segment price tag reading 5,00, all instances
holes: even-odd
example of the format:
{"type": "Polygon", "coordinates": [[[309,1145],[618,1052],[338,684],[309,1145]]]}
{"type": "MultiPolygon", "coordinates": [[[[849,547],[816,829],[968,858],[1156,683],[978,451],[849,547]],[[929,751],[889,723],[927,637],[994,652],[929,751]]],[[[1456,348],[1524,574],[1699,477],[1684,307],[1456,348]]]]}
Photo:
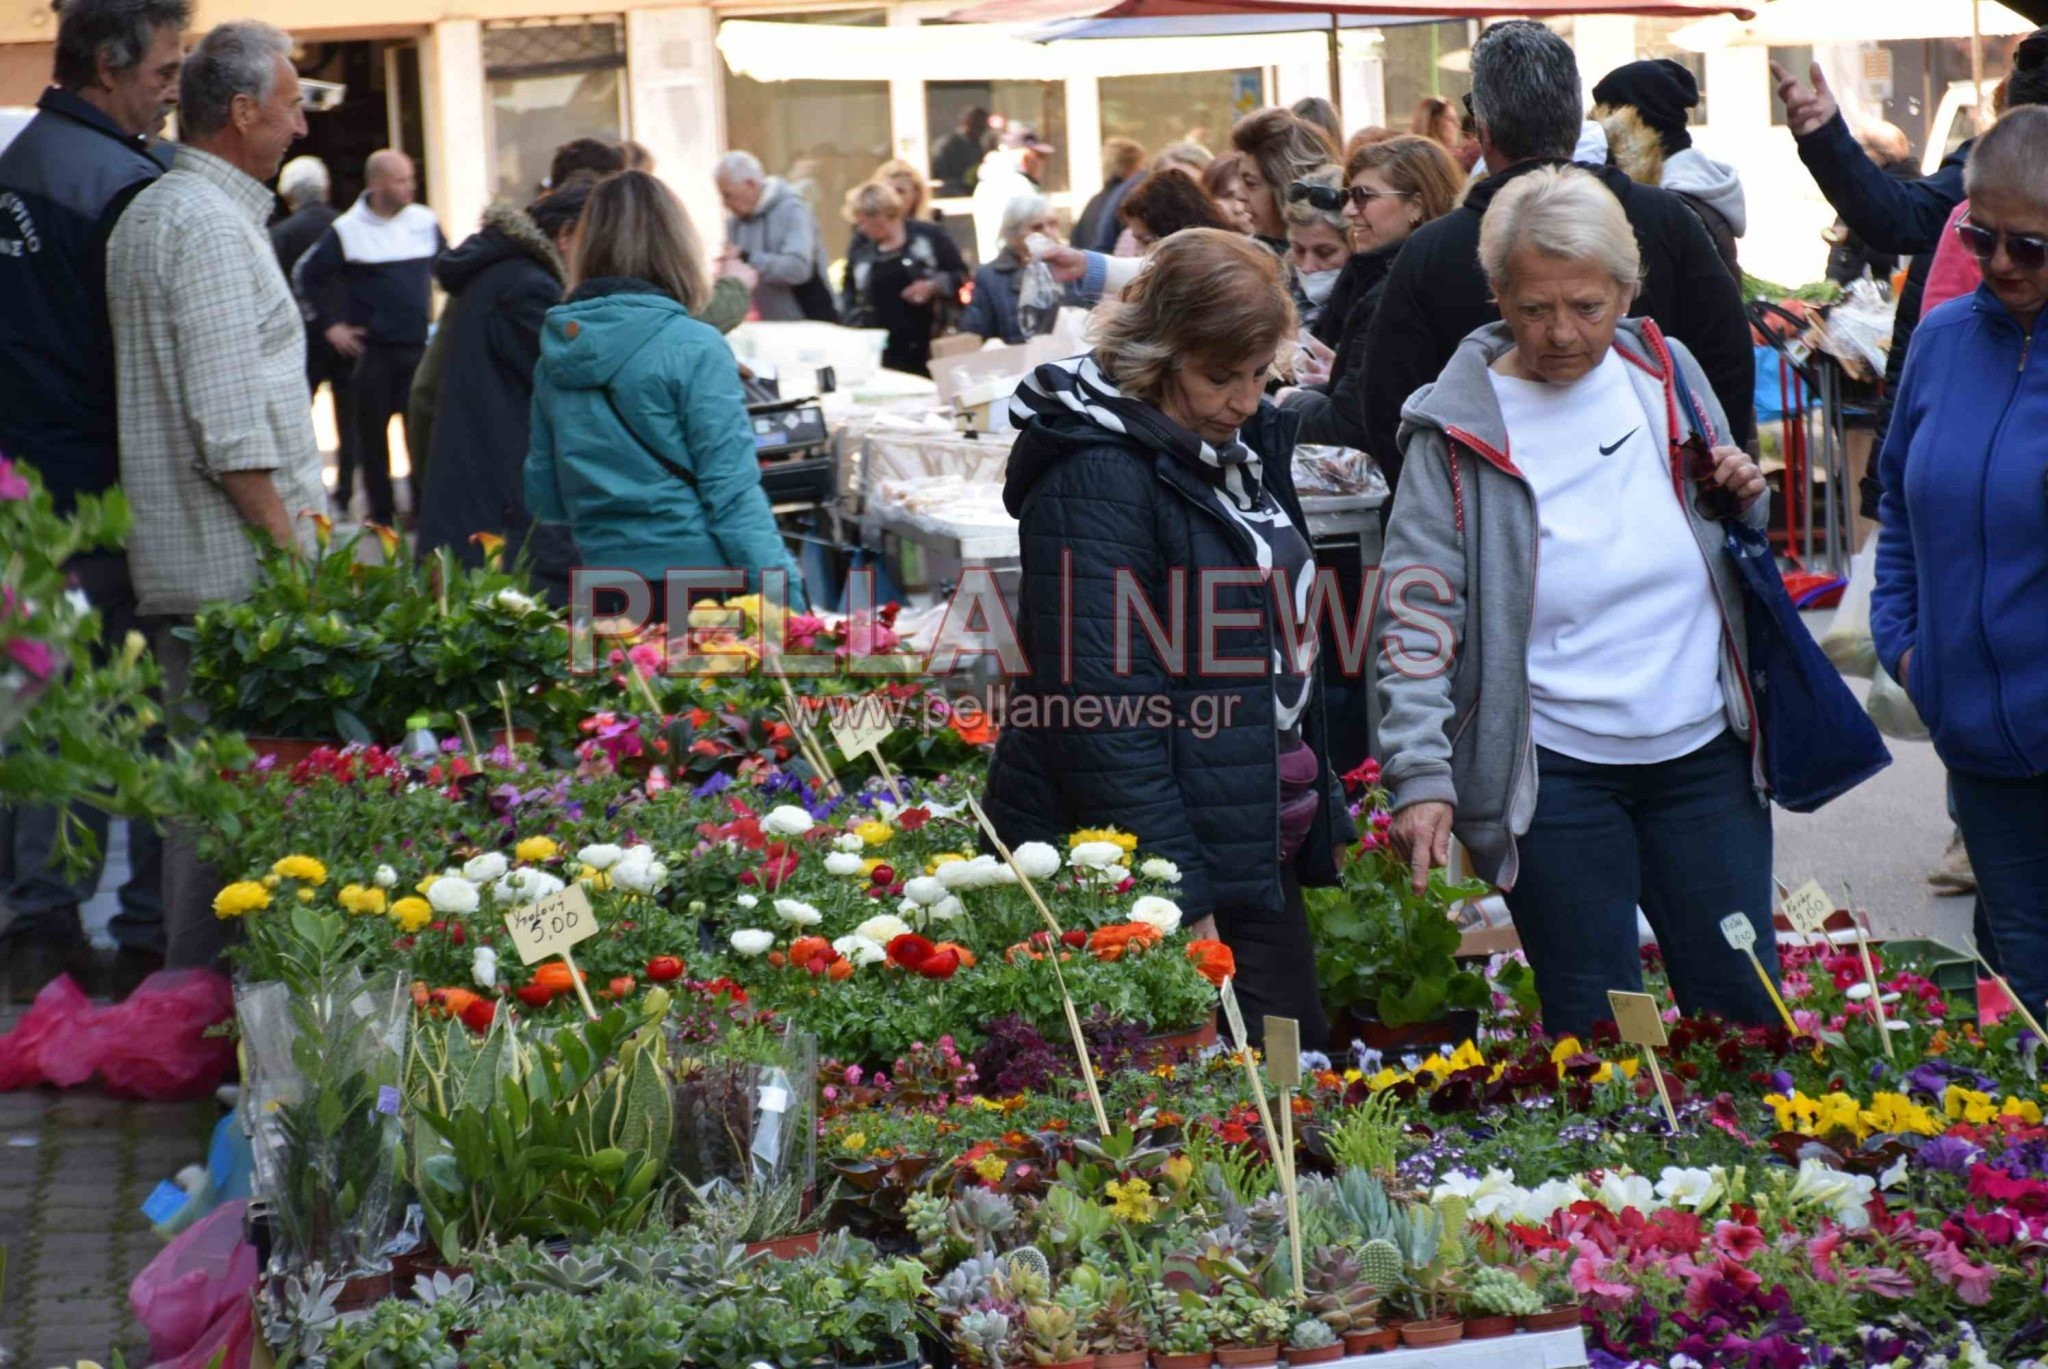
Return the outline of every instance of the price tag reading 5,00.
{"type": "Polygon", "coordinates": [[[580,884],[572,884],[561,891],[516,909],[505,916],[505,922],[523,964],[530,965],[547,958],[556,956],[596,934],[599,926],[592,907],[580,884]]]}

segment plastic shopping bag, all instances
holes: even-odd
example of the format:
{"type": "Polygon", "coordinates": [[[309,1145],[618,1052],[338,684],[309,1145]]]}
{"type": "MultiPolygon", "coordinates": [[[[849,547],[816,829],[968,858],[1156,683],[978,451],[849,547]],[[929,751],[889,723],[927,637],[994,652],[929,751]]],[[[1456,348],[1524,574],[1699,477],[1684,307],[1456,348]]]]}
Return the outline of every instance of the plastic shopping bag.
{"type": "Polygon", "coordinates": [[[1872,535],[1852,559],[1846,589],[1843,593],[1834,616],[1821,640],[1822,650],[1843,674],[1872,678],[1880,671],[1873,643],[1870,621],[1870,604],[1875,572],[1877,537],[1872,535]]]}
{"type": "Polygon", "coordinates": [[[1900,740],[1929,741],[1930,734],[1907,692],[1880,666],[1875,666],[1865,707],[1879,730],[1889,737],[1900,740]]]}
{"type": "Polygon", "coordinates": [[[136,1277],[129,1290],[130,1311],[150,1335],[151,1359],[155,1365],[204,1366],[221,1354],[224,1366],[247,1366],[251,1341],[250,1293],[258,1279],[257,1251],[243,1236],[244,1201],[222,1204],[167,1245],[136,1277]]]}

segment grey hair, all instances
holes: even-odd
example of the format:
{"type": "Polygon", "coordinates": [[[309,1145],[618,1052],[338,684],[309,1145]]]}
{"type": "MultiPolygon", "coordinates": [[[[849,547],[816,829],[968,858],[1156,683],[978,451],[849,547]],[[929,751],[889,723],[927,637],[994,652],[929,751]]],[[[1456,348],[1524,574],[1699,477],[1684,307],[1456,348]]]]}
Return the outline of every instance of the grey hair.
{"type": "Polygon", "coordinates": [[[67,0],[62,4],[53,62],[53,81],[61,88],[73,91],[90,86],[97,80],[99,60],[103,55],[113,72],[126,72],[139,66],[146,56],[157,29],[168,27],[180,32],[190,23],[190,0],[67,0]]]}
{"type": "Polygon", "coordinates": [[[757,156],[744,150],[735,150],[722,155],[714,165],[714,181],[720,184],[739,184],[762,183],[765,179],[765,168],[757,156]]]}
{"type": "Polygon", "coordinates": [[[2029,204],[2048,211],[2048,106],[2033,105],[2010,108],[1974,143],[1965,171],[1966,193],[1973,198],[1983,191],[2003,191],[2023,197],[2029,204]]]}
{"type": "MultiPolygon", "coordinates": [[[[1286,197],[1291,191],[1291,186],[1277,196],[1282,204],[1285,217],[1290,228],[1297,227],[1306,228],[1321,224],[1332,228],[1341,235],[1348,235],[1349,226],[1341,210],[1333,212],[1318,209],[1306,199],[1293,200],[1286,197]]],[[[1343,185],[1342,169],[1334,165],[1325,165],[1298,177],[1301,182],[1340,190],[1343,185]]]]}
{"type": "Polygon", "coordinates": [[[1542,24],[1529,20],[1509,20],[1490,26],[1473,45],[1470,58],[1473,118],[1496,150],[1511,163],[1537,158],[1570,159],[1577,144],[1585,110],[1574,51],[1563,39],[1542,24]]]}
{"type": "Polygon", "coordinates": [[[325,202],[331,190],[330,174],[324,162],[316,156],[302,155],[286,162],[281,170],[278,181],[278,193],[295,208],[314,202],[325,202]]]}
{"type": "Polygon", "coordinates": [[[1481,267],[1497,294],[1510,285],[1509,258],[1526,248],[1556,259],[1597,263],[1634,296],[1641,289],[1643,273],[1638,243],[1620,202],[1595,175],[1580,167],[1544,167],[1514,178],[1495,195],[1481,222],[1479,249],[1481,267]]]}
{"type": "Polygon", "coordinates": [[[260,102],[271,94],[277,58],[289,60],[295,43],[289,34],[261,20],[226,21],[209,31],[186,58],[181,72],[179,94],[179,121],[185,137],[204,137],[220,132],[229,125],[234,97],[242,94],[260,102]]]}
{"type": "Polygon", "coordinates": [[[1006,242],[1021,233],[1026,225],[1049,211],[1051,207],[1050,199],[1042,194],[1032,194],[1014,197],[1005,205],[1000,223],[999,234],[1006,242]]]}

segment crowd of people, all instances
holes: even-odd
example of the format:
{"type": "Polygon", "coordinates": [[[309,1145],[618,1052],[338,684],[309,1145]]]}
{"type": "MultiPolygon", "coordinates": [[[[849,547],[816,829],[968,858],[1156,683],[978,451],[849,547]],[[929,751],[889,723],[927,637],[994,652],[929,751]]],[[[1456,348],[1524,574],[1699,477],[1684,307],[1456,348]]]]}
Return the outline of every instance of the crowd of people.
{"type": "MultiPolygon", "coordinates": [[[[35,224],[40,251],[0,256],[0,449],[37,469],[61,503],[119,485],[136,513],[126,552],[80,558],[74,572],[114,641],[132,627],[152,637],[172,706],[189,709],[183,627],[203,604],[249,593],[261,542],[312,550],[319,516],[362,495],[373,523],[402,518],[386,434],[404,416],[418,549],[473,559],[495,534],[556,599],[579,564],[637,570],[653,595],[622,607],[658,623],[667,569],[715,564],[801,580],[763,492],[740,370],[721,335],[745,320],[830,320],[883,330],[887,366],[922,374],[945,335],[1015,344],[1051,329],[1060,306],[1096,307],[1090,350],[1024,381],[1004,496],[1022,531],[1021,629],[1035,693],[1241,697],[1213,738],[1141,726],[1006,730],[993,761],[988,806],[1011,842],[1113,822],[1180,867],[1183,908],[1231,942],[1248,1010],[1300,1017],[1306,1044],[1321,1037],[1301,887],[1331,882],[1353,828],[1340,787],[1365,694],[1331,687],[1325,643],[1299,632],[1317,569],[1290,466],[1302,441],[1367,451],[1392,486],[1382,584],[1426,584],[1427,613],[1390,591],[1377,671],[1391,841],[1420,887],[1456,839],[1506,895],[1553,1029],[1581,1031],[1606,1014],[1605,990],[1636,987],[1635,911],[1657,930],[1682,1008],[1761,1021],[1770,1005],[1717,923],[1745,911],[1771,967],[1771,824],[1742,593],[1720,538],[1725,519],[1763,528],[1772,504],[1754,453],[1753,356],[1736,255],[1747,222],[1740,174],[1690,145],[1691,73],[1669,61],[1630,62],[1584,90],[1573,49],[1542,23],[1495,23],[1473,44],[1468,102],[1423,101],[1408,130],[1344,130],[1326,100],[1250,112],[1229,129],[1227,150],[1116,139],[1070,235],[1041,181],[1053,149],[1031,126],[965,110],[930,169],[890,160],[844,198],[847,250],[836,259],[806,196],[741,149],[705,169],[726,211],[717,253],[634,144],[585,137],[562,145],[530,204],[496,206],[451,246],[400,150],[370,156],[357,202],[336,209],[326,166],[286,154],[306,129],[291,37],[257,20],[223,22],[186,48],[189,0],[68,0],[59,25],[54,84],[0,163],[0,187],[35,224]],[[1110,640],[1125,580],[1164,605],[1180,575],[1250,565],[1264,578],[1216,598],[1218,658],[1171,662],[1153,638],[1110,640]],[[328,385],[341,435],[339,487],[329,498],[308,399],[328,385]],[[973,250],[929,216],[934,194],[972,198],[973,250]],[[1271,685],[1245,689],[1242,657],[1261,661],[1271,685]],[[155,136],[175,102],[179,142],[155,136]]],[[[1895,178],[1852,136],[1822,81],[1779,76],[1791,136],[1861,252],[1915,259],[1892,362],[1901,372],[1883,452],[1876,643],[1931,728],[1984,897],[1980,942],[2032,1002],[2048,999],[2048,500],[2042,499],[2048,384],[2030,346],[2048,285],[2047,31],[2022,42],[1993,129],[1926,179],[1895,178]]],[[[116,937],[129,970],[211,961],[220,935],[190,833],[134,830],[116,937]]],[[[6,814],[7,955],[73,964],[83,951],[77,908],[96,882],[57,874],[53,814],[6,814]]]]}

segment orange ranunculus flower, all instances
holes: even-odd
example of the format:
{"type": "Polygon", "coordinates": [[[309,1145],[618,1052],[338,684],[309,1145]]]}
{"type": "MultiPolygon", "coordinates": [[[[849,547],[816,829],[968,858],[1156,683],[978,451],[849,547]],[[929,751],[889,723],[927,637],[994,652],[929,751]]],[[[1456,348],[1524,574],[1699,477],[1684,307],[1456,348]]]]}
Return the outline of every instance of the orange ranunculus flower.
{"type": "Polygon", "coordinates": [[[829,940],[819,936],[807,935],[796,939],[789,947],[787,959],[790,964],[804,968],[814,958],[823,957],[828,961],[838,955],[829,940]]]}
{"type": "Polygon", "coordinates": [[[1234,956],[1229,947],[1220,941],[1203,939],[1189,942],[1186,953],[1201,975],[1219,988],[1224,979],[1234,977],[1236,969],[1234,956]]]}
{"type": "Polygon", "coordinates": [[[827,978],[836,982],[843,981],[853,976],[854,970],[853,962],[843,956],[830,962],[826,970],[827,978]]]}
{"type": "Polygon", "coordinates": [[[961,739],[971,745],[981,746],[993,744],[996,739],[996,728],[985,712],[978,712],[975,723],[967,724],[962,722],[960,713],[956,708],[948,719],[948,725],[961,739]]]}
{"type": "Polygon", "coordinates": [[[934,953],[936,954],[950,949],[958,954],[960,968],[971,969],[976,965],[976,958],[973,952],[963,945],[949,941],[941,941],[934,946],[934,953]]]}
{"type": "Polygon", "coordinates": [[[572,972],[566,964],[558,960],[545,962],[534,971],[531,982],[545,987],[553,993],[559,994],[575,992],[576,979],[585,977],[581,971],[572,972]]]}
{"type": "Polygon", "coordinates": [[[1087,942],[1087,948],[1103,962],[1116,962],[1128,952],[1143,950],[1159,943],[1163,938],[1158,929],[1148,924],[1135,922],[1104,925],[1091,933],[1087,942]]]}
{"type": "Polygon", "coordinates": [[[479,1000],[480,995],[465,989],[453,987],[432,990],[430,998],[434,1005],[451,1017],[459,1016],[473,1003],[479,1000]]]}

